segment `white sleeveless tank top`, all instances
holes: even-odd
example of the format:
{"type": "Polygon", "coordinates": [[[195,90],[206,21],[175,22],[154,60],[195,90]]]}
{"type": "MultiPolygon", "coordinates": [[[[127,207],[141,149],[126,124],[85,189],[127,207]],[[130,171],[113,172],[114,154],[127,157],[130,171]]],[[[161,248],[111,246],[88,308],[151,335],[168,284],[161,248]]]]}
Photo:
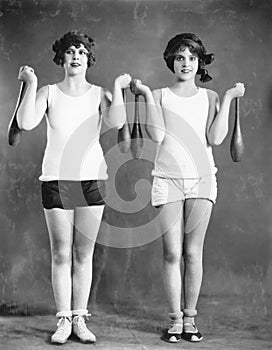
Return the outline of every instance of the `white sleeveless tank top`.
{"type": "Polygon", "coordinates": [[[107,167],[99,140],[102,119],[99,110],[101,99],[101,87],[93,85],[86,93],[78,97],[73,97],[66,94],[60,90],[56,84],[48,86],[49,91],[48,95],[47,128],[47,143],[43,158],[42,169],[42,175],[38,178],[42,181],[61,180],[81,181],[86,180],[106,179],[108,177],[107,172],[107,167]]]}
{"type": "Polygon", "coordinates": [[[198,88],[198,92],[191,97],[181,97],[177,95],[168,88],[161,89],[162,97],[161,103],[164,115],[166,133],[163,142],[157,146],[157,151],[155,161],[155,166],[152,175],[155,176],[175,178],[197,178],[217,173],[217,169],[215,165],[211,146],[207,143],[206,134],[206,129],[209,107],[209,102],[207,90],[203,88],[198,88]]]}

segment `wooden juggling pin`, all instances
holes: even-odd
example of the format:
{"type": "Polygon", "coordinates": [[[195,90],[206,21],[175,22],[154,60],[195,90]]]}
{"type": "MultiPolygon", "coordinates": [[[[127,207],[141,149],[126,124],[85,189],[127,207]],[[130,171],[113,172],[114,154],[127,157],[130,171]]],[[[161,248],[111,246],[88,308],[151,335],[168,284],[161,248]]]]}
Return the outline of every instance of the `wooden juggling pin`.
{"type": "Polygon", "coordinates": [[[143,147],[143,139],[140,122],[139,115],[139,98],[140,94],[137,89],[136,87],[137,79],[132,79],[130,86],[131,90],[131,91],[135,96],[135,113],[133,126],[131,134],[131,147],[130,145],[131,153],[133,158],[140,158],[142,153],[143,147]]]}
{"type": "MultiPolygon", "coordinates": [[[[126,121],[122,128],[118,130],[118,145],[121,152],[124,153],[128,152],[130,148],[131,142],[131,138],[129,126],[127,119],[126,121]]],[[[127,90],[123,89],[123,98],[125,107],[126,109],[126,91],[127,90]]]]}
{"type": "Polygon", "coordinates": [[[21,103],[26,85],[26,83],[24,82],[22,82],[20,88],[19,95],[17,101],[16,106],[9,124],[8,129],[8,141],[9,145],[14,146],[16,146],[19,142],[21,138],[22,130],[19,128],[17,120],[17,112],[21,103]]]}
{"type": "Polygon", "coordinates": [[[240,98],[235,98],[235,118],[233,132],[230,145],[230,151],[232,159],[235,162],[239,162],[241,159],[245,148],[242,135],[240,123],[239,99],[240,98]]]}

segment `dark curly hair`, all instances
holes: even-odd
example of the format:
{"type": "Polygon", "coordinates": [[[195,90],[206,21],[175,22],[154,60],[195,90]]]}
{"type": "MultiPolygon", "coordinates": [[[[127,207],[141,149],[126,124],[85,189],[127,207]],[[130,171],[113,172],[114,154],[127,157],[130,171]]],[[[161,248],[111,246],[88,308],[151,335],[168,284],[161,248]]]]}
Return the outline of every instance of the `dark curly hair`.
{"type": "Polygon", "coordinates": [[[69,47],[73,45],[78,48],[82,44],[88,51],[88,67],[89,67],[95,64],[96,59],[93,52],[94,47],[95,43],[94,39],[85,34],[81,33],[77,31],[70,31],[62,36],[60,39],[56,40],[52,47],[53,51],[55,52],[55,56],[52,60],[58,65],[59,65],[63,66],[64,62],[64,55],[66,51],[69,47]]]}
{"type": "Polygon", "coordinates": [[[213,78],[208,75],[208,71],[205,68],[205,66],[213,62],[214,58],[214,53],[207,54],[204,46],[199,38],[195,34],[191,33],[183,33],[177,35],[171,39],[168,43],[166,48],[163,54],[163,57],[166,62],[168,68],[174,73],[174,62],[177,52],[182,48],[188,48],[192,54],[196,55],[199,59],[199,65],[197,73],[201,75],[200,80],[202,82],[208,82],[213,78]]]}

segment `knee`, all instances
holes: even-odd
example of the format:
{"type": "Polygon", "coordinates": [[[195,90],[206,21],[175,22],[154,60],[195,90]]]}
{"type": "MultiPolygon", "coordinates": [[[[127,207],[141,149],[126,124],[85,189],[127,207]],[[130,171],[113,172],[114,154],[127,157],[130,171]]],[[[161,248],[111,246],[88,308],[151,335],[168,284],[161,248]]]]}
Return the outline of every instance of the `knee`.
{"type": "Polygon", "coordinates": [[[59,265],[69,264],[71,261],[71,254],[69,249],[54,249],[52,253],[52,259],[54,264],[59,265]]]}
{"type": "Polygon", "coordinates": [[[90,250],[86,251],[86,249],[78,248],[74,248],[73,251],[73,261],[78,264],[80,265],[84,264],[89,263],[92,258],[92,254],[93,250],[90,250]]]}
{"type": "Polygon", "coordinates": [[[181,258],[181,256],[179,252],[171,251],[164,251],[164,261],[169,264],[173,265],[178,264],[180,264],[181,258]]]}
{"type": "Polygon", "coordinates": [[[187,249],[184,253],[183,259],[184,257],[184,262],[187,264],[197,264],[202,263],[202,251],[198,249],[194,248],[190,248],[192,249],[187,249]]]}

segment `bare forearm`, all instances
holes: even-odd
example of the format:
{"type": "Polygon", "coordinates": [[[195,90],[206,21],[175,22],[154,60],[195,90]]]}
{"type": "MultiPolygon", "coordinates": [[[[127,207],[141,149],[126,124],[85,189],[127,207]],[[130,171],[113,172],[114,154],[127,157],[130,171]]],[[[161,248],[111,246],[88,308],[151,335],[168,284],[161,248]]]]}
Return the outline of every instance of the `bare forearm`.
{"type": "Polygon", "coordinates": [[[110,126],[113,127],[122,128],[122,127],[126,121],[126,110],[123,97],[122,90],[118,84],[114,84],[112,102],[110,107],[108,111],[108,116],[107,120],[110,126]]]}
{"type": "Polygon", "coordinates": [[[230,105],[232,100],[231,96],[227,93],[223,96],[223,100],[220,108],[212,124],[208,133],[208,139],[210,144],[213,145],[217,145],[221,144],[224,140],[228,133],[229,117],[230,105]]]}
{"type": "Polygon", "coordinates": [[[145,127],[148,134],[153,141],[160,143],[163,141],[165,134],[165,128],[163,116],[161,107],[159,105],[155,104],[153,96],[150,90],[147,90],[144,96],[146,104],[146,120],[145,127]]]}
{"type": "Polygon", "coordinates": [[[36,125],[35,124],[35,105],[37,89],[37,82],[30,82],[32,83],[27,83],[26,90],[22,101],[17,113],[17,119],[19,127],[24,130],[29,130],[33,129],[36,125]]]}
{"type": "MultiPolygon", "coordinates": [[[[227,90],[223,98],[222,104],[212,123],[207,132],[207,138],[210,145],[217,145],[221,144],[227,135],[228,131],[229,120],[230,104],[234,98],[238,98],[244,96],[245,90],[244,84],[239,82],[240,83],[235,83],[233,87],[227,90]]],[[[213,108],[218,110],[219,104],[219,99],[217,107],[217,101],[213,107],[213,108]]],[[[214,111],[212,111],[213,116],[214,111]]]]}

